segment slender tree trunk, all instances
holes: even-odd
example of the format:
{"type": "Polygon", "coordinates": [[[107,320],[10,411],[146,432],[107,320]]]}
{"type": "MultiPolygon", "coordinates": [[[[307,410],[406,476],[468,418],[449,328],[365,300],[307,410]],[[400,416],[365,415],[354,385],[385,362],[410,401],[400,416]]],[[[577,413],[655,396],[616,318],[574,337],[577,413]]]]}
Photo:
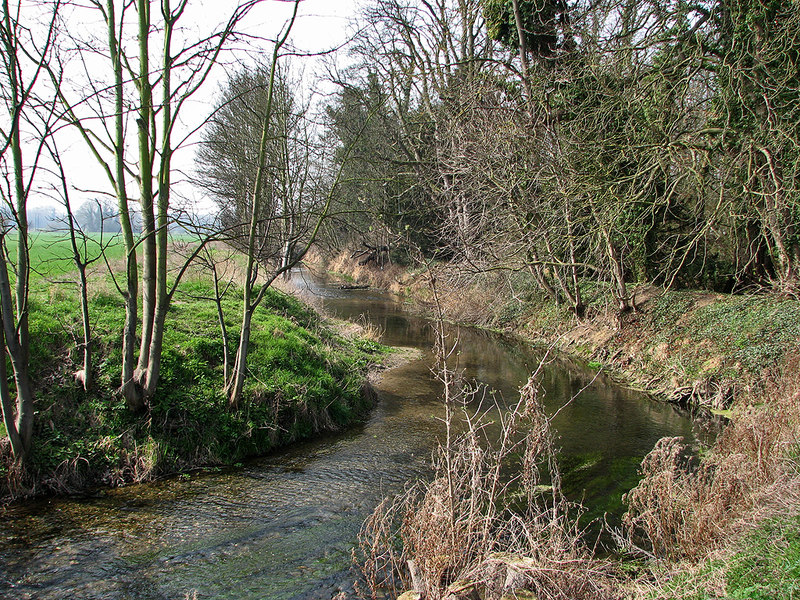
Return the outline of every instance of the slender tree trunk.
{"type": "MultiPolygon", "coordinates": [[[[5,341],[5,349],[11,364],[16,387],[16,418],[8,432],[12,442],[12,451],[16,445],[15,460],[19,463],[24,462],[30,452],[33,427],[34,403],[28,368],[29,344],[28,317],[29,262],[27,208],[27,193],[25,188],[20,128],[22,111],[25,101],[19,79],[17,24],[12,22],[8,0],[3,0],[2,31],[5,68],[9,86],[7,99],[10,119],[8,144],[12,155],[13,174],[14,216],[17,227],[17,249],[16,284],[13,292],[9,276],[9,266],[4,252],[0,259],[0,313],[5,341]]],[[[13,402],[6,378],[0,388],[0,401],[2,405],[4,423],[11,423],[13,402]]],[[[0,357],[4,363],[6,357],[0,357]]]]}
{"type": "MultiPolygon", "coordinates": [[[[579,287],[576,287],[576,290],[572,290],[568,281],[565,281],[559,266],[554,265],[553,270],[553,274],[569,304],[570,308],[577,316],[581,317],[583,311],[582,300],[581,302],[579,287]]],[[[547,250],[551,257],[558,261],[548,236],[545,232],[545,241],[547,250]]]]}
{"type": "Polygon", "coordinates": [[[219,322],[223,346],[223,371],[224,376],[223,380],[227,382],[229,381],[231,365],[230,364],[230,344],[229,336],[224,316],[224,311],[222,301],[222,292],[220,291],[219,276],[216,266],[210,253],[208,253],[208,264],[212,272],[214,287],[214,299],[217,309],[218,322],[219,322]]]}
{"type": "MultiPolygon", "coordinates": [[[[91,327],[88,302],[88,285],[86,272],[88,257],[81,254],[78,243],[78,236],[76,232],[76,224],[70,201],[69,188],[63,166],[57,150],[54,150],[54,160],[58,166],[62,189],[64,205],[67,212],[67,217],[74,264],[78,272],[79,278],[78,282],[81,302],[81,316],[83,332],[83,343],[81,344],[83,360],[83,369],[76,373],[76,377],[87,391],[92,387],[92,345],[91,327]]],[[[100,218],[102,226],[102,210],[100,218]]],[[[84,249],[86,248],[84,237],[84,249]]]]}
{"type": "MultiPolygon", "coordinates": [[[[3,256],[0,260],[0,314],[2,318],[3,335],[5,339],[5,349],[11,364],[16,388],[16,417],[12,428],[8,429],[9,435],[17,435],[19,453],[15,453],[15,460],[20,463],[25,461],[30,450],[33,427],[33,396],[28,374],[28,349],[22,346],[22,340],[28,340],[27,334],[24,338],[20,334],[22,323],[14,320],[13,294],[6,261],[3,256]]],[[[11,411],[6,411],[6,407],[10,408],[13,403],[6,379],[0,389],[0,393],[4,395],[2,402],[4,413],[4,421],[11,421],[11,411]]]]}
{"type": "Polygon", "coordinates": [[[797,243],[790,241],[796,238],[796,233],[790,208],[785,201],[785,190],[779,161],[767,147],[758,149],[764,157],[766,163],[767,177],[764,214],[762,220],[770,236],[777,260],[779,282],[783,289],[793,289],[797,283],[797,260],[798,252],[797,243]]]}
{"type": "Polygon", "coordinates": [[[129,408],[134,411],[140,411],[143,405],[134,380],[135,368],[135,352],[137,341],[136,331],[138,322],[138,265],[135,242],[128,201],[127,187],[125,181],[124,98],[122,58],[116,31],[115,0],[107,0],[106,5],[109,50],[114,74],[114,100],[115,104],[114,127],[114,153],[115,167],[114,174],[120,226],[125,249],[126,265],[126,285],[124,290],[125,314],[123,337],[121,391],[129,408]]]}
{"type": "Polygon", "coordinates": [[[573,303],[572,307],[574,314],[580,319],[584,318],[585,308],[582,298],[576,258],[574,231],[572,220],[570,215],[569,206],[565,206],[565,220],[567,224],[569,255],[571,264],[570,271],[574,295],[572,299],[573,303]]]}
{"type": "Polygon", "coordinates": [[[83,358],[82,381],[84,389],[88,391],[93,386],[92,359],[92,340],[88,298],[88,289],[85,265],[79,265],[80,288],[81,298],[81,306],[83,330],[83,358]]]}
{"type": "Polygon", "coordinates": [[[242,324],[239,341],[234,364],[231,372],[228,393],[230,404],[234,407],[238,405],[242,395],[245,379],[247,364],[247,358],[249,350],[249,343],[251,331],[251,325],[253,310],[249,308],[250,296],[245,290],[245,308],[243,312],[242,324]]]}
{"type": "Polygon", "coordinates": [[[255,301],[252,301],[256,275],[255,270],[255,254],[259,220],[261,216],[262,198],[266,165],[266,152],[272,118],[275,79],[280,49],[285,42],[294,23],[299,6],[299,0],[296,0],[292,16],[284,33],[274,46],[268,86],[266,104],[259,147],[258,165],[253,186],[247,248],[247,261],[244,277],[242,324],[235,362],[230,379],[226,384],[226,390],[230,404],[237,407],[242,395],[247,365],[252,315],[263,297],[265,288],[260,291],[255,301]]]}
{"type": "Polygon", "coordinates": [[[621,256],[615,245],[613,244],[607,231],[603,228],[603,236],[605,240],[608,258],[610,264],[615,298],[618,304],[618,312],[620,316],[630,310],[630,301],[627,292],[627,287],[625,281],[624,269],[621,256]]]}
{"type": "MultiPolygon", "coordinates": [[[[13,455],[17,461],[22,461],[25,455],[25,451],[19,429],[21,424],[15,419],[16,411],[15,403],[12,399],[11,392],[9,387],[5,352],[0,358],[0,407],[2,411],[3,422],[10,442],[13,455]]],[[[5,348],[5,326],[0,326],[0,341],[5,348]]],[[[0,319],[5,320],[5,315],[0,315],[0,319]]],[[[2,268],[6,268],[4,264],[2,268]]]]}
{"type": "MultiPolygon", "coordinates": [[[[139,73],[137,83],[140,105],[138,111],[139,181],[142,216],[142,244],[143,260],[142,283],[142,324],[139,357],[135,375],[136,384],[141,388],[145,387],[150,355],[150,350],[157,307],[156,297],[157,269],[156,229],[153,190],[153,157],[151,149],[154,142],[152,99],[152,83],[150,79],[149,62],[150,0],[137,0],[139,31],[139,73]]],[[[140,407],[144,405],[145,397],[139,399],[140,407]]],[[[142,388],[137,392],[144,396],[142,388]]]]}
{"type": "Polygon", "coordinates": [[[530,263],[527,265],[530,272],[544,292],[557,304],[564,302],[559,294],[547,279],[540,260],[538,253],[535,246],[531,246],[528,256],[530,263]]]}
{"type": "Polygon", "coordinates": [[[170,0],[162,0],[162,10],[165,18],[162,80],[163,92],[161,108],[162,115],[163,137],[159,170],[157,217],[157,229],[155,233],[156,256],[155,311],[153,316],[152,331],[144,380],[144,395],[147,400],[154,394],[158,383],[165,325],[170,299],[167,284],[167,275],[169,235],[169,215],[172,149],[171,144],[171,132],[173,124],[171,97],[171,77],[172,69],[171,40],[176,17],[171,12],[170,0]]]}

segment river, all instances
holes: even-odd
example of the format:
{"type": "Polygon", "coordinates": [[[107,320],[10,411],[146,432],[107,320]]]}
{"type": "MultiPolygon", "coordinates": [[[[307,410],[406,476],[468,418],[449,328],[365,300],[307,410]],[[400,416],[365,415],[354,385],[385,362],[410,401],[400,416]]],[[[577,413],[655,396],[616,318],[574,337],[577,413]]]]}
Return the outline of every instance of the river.
{"type": "MultiPolygon", "coordinates": [[[[12,506],[0,513],[0,598],[45,600],[88,599],[171,599],[197,598],[293,600],[326,599],[351,585],[350,554],[362,521],[379,500],[425,472],[437,434],[441,433],[439,391],[430,374],[433,332],[429,322],[408,312],[389,295],[371,290],[344,290],[303,277],[302,273],[295,276],[297,286],[336,317],[362,320],[381,328],[385,344],[418,348],[424,356],[386,373],[378,385],[379,402],[366,423],[341,434],[300,444],[238,467],[113,490],[102,490],[86,498],[41,500],[12,506]]],[[[620,387],[601,375],[559,356],[546,365],[542,379],[546,409],[552,414],[582,388],[587,387],[554,420],[569,495],[586,502],[593,514],[620,514],[620,495],[635,482],[637,464],[660,437],[673,434],[695,439],[691,418],[675,408],[620,387]]],[[[450,332],[458,336],[458,367],[510,401],[544,355],[513,340],[470,328],[450,332]]]]}

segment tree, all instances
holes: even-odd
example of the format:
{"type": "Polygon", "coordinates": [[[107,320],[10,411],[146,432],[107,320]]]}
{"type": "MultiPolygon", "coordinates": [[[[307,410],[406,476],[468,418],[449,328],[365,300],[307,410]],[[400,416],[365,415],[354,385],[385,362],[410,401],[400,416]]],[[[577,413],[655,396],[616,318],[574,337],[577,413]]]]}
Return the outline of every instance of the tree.
{"type": "Polygon", "coordinates": [[[170,0],[160,2],[160,21],[152,18],[152,0],[141,0],[123,4],[121,14],[117,14],[114,0],[91,0],[90,5],[104,20],[106,27],[105,48],[100,40],[92,39],[79,46],[80,62],[88,73],[89,51],[103,52],[110,63],[109,80],[91,76],[87,81],[88,89],[78,89],[75,100],[62,82],[63,72],[50,68],[52,80],[58,89],[67,120],[78,129],[114,191],[127,258],[126,277],[118,289],[125,299],[126,317],[124,329],[121,389],[132,411],[141,411],[155,392],[159,378],[164,329],[168,307],[180,279],[199,248],[178,268],[172,287],[168,285],[169,228],[172,187],[172,156],[185,140],[174,142],[173,136],[180,115],[188,100],[203,86],[225,45],[235,34],[235,28],[258,1],[250,0],[236,7],[225,25],[203,38],[185,41],[180,50],[173,49],[173,37],[188,5],[188,0],[179,0],[173,8],[170,0]],[[132,178],[138,183],[142,232],[140,240],[134,235],[129,182],[132,178]],[[129,121],[135,123],[138,160],[133,164],[127,156],[129,121]],[[151,41],[160,36],[159,67],[151,67],[151,41]],[[125,32],[131,21],[129,11],[135,9],[135,38],[126,37],[125,32]],[[136,357],[139,297],[142,305],[139,351],[136,357]],[[142,273],[139,279],[137,250],[141,252],[142,273]]]}
{"type": "MultiPolygon", "coordinates": [[[[287,260],[297,239],[294,232],[294,217],[289,211],[290,197],[278,195],[282,183],[284,193],[296,183],[289,179],[287,170],[291,167],[288,154],[289,132],[287,128],[290,115],[288,109],[281,114],[280,108],[289,109],[288,97],[284,96],[282,105],[278,60],[297,16],[300,0],[295,0],[293,13],[274,45],[265,86],[252,85],[234,92],[234,98],[244,93],[244,108],[254,112],[259,142],[249,166],[254,169],[242,180],[241,174],[234,176],[232,182],[218,182],[217,190],[234,199],[232,210],[228,209],[229,228],[242,234],[235,241],[246,256],[243,286],[243,309],[238,347],[226,389],[231,405],[237,405],[243,393],[249,348],[252,316],[262,301],[269,286],[280,274],[289,270],[296,260],[287,260]],[[275,239],[270,233],[283,225],[285,235],[283,256],[277,268],[273,267],[260,289],[256,288],[260,264],[274,257],[275,239]],[[269,158],[280,159],[285,159],[277,164],[270,164],[269,158]],[[260,90],[261,94],[252,92],[260,90]]],[[[246,117],[235,142],[249,145],[253,140],[251,123],[246,117]]],[[[234,148],[218,139],[218,149],[230,152],[234,148]]],[[[314,229],[312,239],[318,231],[319,225],[314,229]]],[[[252,83],[258,80],[257,74],[252,83]]]]}
{"type": "Polygon", "coordinates": [[[44,12],[42,24],[21,21],[23,5],[12,6],[8,0],[3,0],[0,27],[1,44],[0,61],[1,94],[3,105],[2,124],[0,128],[0,168],[3,176],[0,197],[11,218],[0,224],[0,318],[2,322],[0,334],[13,374],[14,388],[10,388],[5,357],[0,358],[0,401],[4,423],[16,462],[22,464],[31,451],[34,413],[34,396],[30,378],[28,359],[30,346],[28,297],[30,272],[27,209],[45,143],[54,125],[54,103],[38,97],[40,78],[51,55],[57,32],[57,12],[61,4],[57,1],[44,12]],[[24,137],[29,134],[33,137],[30,146],[24,143],[24,137]],[[41,36],[33,33],[39,26],[43,27],[41,36]],[[16,245],[15,252],[11,252],[11,244],[16,245]],[[15,264],[9,262],[15,253],[15,264]]]}
{"type": "Polygon", "coordinates": [[[564,35],[564,31],[569,25],[569,15],[567,3],[563,0],[483,0],[482,4],[488,32],[490,37],[523,54],[529,53],[538,57],[551,57],[556,53],[559,46],[571,47],[574,42],[569,34],[564,35]]]}
{"type": "MultiPolygon", "coordinates": [[[[297,15],[300,0],[295,0],[293,13],[274,45],[268,66],[242,71],[232,77],[213,116],[198,158],[204,177],[221,208],[221,218],[230,243],[245,254],[246,263],[243,275],[243,305],[238,344],[233,365],[226,383],[226,391],[231,405],[236,406],[242,398],[247,370],[252,318],[271,284],[279,277],[287,273],[303,258],[317,238],[330,213],[332,200],[341,182],[344,166],[355,142],[344,150],[340,164],[333,169],[325,152],[315,153],[305,111],[294,95],[279,61],[297,15]]],[[[371,119],[371,113],[362,125],[359,137],[371,119]]]]}
{"type": "Polygon", "coordinates": [[[82,205],[84,212],[97,220],[90,224],[97,228],[90,231],[100,232],[98,249],[90,249],[94,244],[86,230],[82,228],[72,208],[70,189],[63,162],[54,139],[48,142],[48,150],[56,167],[60,187],[58,194],[66,213],[66,225],[72,252],[72,260],[78,274],[78,286],[80,299],[83,340],[78,344],[82,357],[82,368],[74,374],[76,380],[81,383],[85,391],[91,390],[94,382],[93,373],[93,341],[89,305],[88,267],[102,259],[108,246],[111,242],[103,237],[105,221],[108,217],[104,216],[104,206],[100,201],[86,202],[82,205]]]}
{"type": "Polygon", "coordinates": [[[716,94],[711,125],[721,130],[719,159],[730,176],[725,183],[725,194],[733,200],[733,211],[744,224],[747,250],[744,262],[755,276],[773,280],[780,289],[796,294],[800,272],[800,188],[797,174],[800,161],[800,79],[797,61],[800,44],[797,33],[800,22],[800,7],[792,2],[739,0],[717,4],[714,16],[717,38],[713,50],[716,60],[716,94]]]}
{"type": "MultiPolygon", "coordinates": [[[[377,218],[399,238],[415,242],[421,247],[446,254],[470,252],[472,236],[478,231],[482,208],[459,191],[458,176],[443,159],[444,138],[448,138],[448,125],[459,116],[461,95],[479,85],[484,72],[491,69],[491,43],[484,33],[480,4],[477,0],[413,3],[396,0],[381,0],[365,11],[366,25],[356,39],[353,51],[359,60],[350,89],[339,111],[337,127],[340,137],[347,138],[345,118],[357,100],[364,111],[375,105],[378,118],[374,128],[390,134],[383,137],[368,135],[363,140],[375,150],[373,161],[383,161],[378,183],[385,186],[375,201],[385,197],[386,202],[379,201],[377,218]]],[[[368,154],[362,150],[356,156],[368,154]]]]}
{"type": "MultiPolygon", "coordinates": [[[[103,197],[85,201],[74,210],[73,214],[76,225],[85,233],[98,233],[102,232],[112,234],[121,232],[117,207],[109,200],[103,197]]],[[[133,229],[136,230],[136,223],[138,216],[131,215],[133,229]]]]}
{"type": "Polygon", "coordinates": [[[387,92],[383,90],[376,74],[368,71],[362,81],[343,81],[335,102],[327,108],[328,126],[332,143],[338,146],[334,160],[343,167],[342,182],[335,195],[332,217],[327,226],[324,238],[327,243],[335,248],[340,249],[366,244],[376,247],[411,245],[426,252],[433,251],[438,245],[440,217],[429,202],[427,195],[420,190],[413,175],[409,173],[407,156],[403,151],[404,128],[397,115],[392,109],[387,92]]]}

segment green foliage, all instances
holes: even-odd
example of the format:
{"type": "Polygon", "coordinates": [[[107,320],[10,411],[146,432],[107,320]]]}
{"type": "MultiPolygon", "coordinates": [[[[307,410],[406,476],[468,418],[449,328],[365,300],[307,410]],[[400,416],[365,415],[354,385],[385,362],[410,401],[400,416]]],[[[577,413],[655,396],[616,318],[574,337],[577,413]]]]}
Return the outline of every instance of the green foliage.
{"type": "Polygon", "coordinates": [[[723,301],[710,304],[697,310],[693,318],[687,325],[687,330],[692,332],[697,339],[711,341],[734,362],[740,364],[745,371],[754,375],[761,375],[765,369],[776,366],[779,360],[798,346],[800,339],[800,306],[796,301],[765,296],[760,297],[732,296],[723,301]]]}
{"type": "MultiPolygon", "coordinates": [[[[536,56],[546,57],[553,54],[559,41],[560,27],[564,19],[563,14],[568,10],[565,2],[557,0],[518,0],[527,51],[536,56]]],[[[512,2],[511,0],[482,0],[483,12],[490,37],[513,49],[519,49],[519,39],[512,2]]]]}
{"type": "Polygon", "coordinates": [[[727,591],[730,598],[758,600],[790,600],[800,596],[800,517],[781,521],[770,521],[764,524],[754,533],[745,540],[741,548],[734,556],[727,569],[727,591]]]}

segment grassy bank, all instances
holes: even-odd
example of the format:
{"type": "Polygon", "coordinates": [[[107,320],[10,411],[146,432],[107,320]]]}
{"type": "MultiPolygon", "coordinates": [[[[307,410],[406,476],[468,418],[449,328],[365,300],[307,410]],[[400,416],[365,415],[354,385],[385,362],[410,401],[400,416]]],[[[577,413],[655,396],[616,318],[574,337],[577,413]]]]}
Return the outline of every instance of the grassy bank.
{"type": "MultiPolygon", "coordinates": [[[[374,401],[365,380],[368,370],[384,356],[386,349],[374,342],[351,335],[343,335],[311,309],[289,295],[271,289],[254,317],[247,385],[243,401],[236,409],[230,407],[223,392],[223,346],[210,279],[200,270],[192,272],[180,286],[168,315],[159,386],[145,416],[131,414],[117,391],[121,370],[121,339],[124,316],[124,304],[108,274],[99,269],[91,275],[90,313],[93,321],[95,386],[87,393],[72,375],[82,367],[78,344],[81,334],[78,292],[65,263],[53,260],[53,244],[34,254],[40,275],[34,277],[30,296],[31,368],[36,394],[36,415],[32,458],[24,471],[12,468],[8,441],[0,441],[0,496],[6,499],[31,494],[77,492],[96,485],[114,485],[142,481],[203,466],[232,464],[292,442],[325,432],[338,430],[362,419],[374,401]]],[[[241,309],[241,292],[233,285],[223,301],[229,334],[236,340],[241,309]]]]}

